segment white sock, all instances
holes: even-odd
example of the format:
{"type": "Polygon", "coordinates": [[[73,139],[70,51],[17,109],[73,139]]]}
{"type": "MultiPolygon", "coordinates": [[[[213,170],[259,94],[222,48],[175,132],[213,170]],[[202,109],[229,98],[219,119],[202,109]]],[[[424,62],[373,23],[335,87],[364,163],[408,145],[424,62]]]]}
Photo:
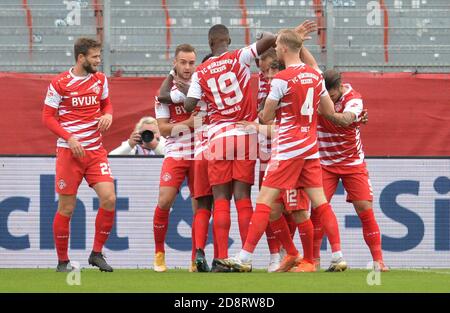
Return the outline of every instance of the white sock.
{"type": "Polygon", "coordinates": [[[275,253],[270,255],[270,260],[271,262],[276,261],[280,261],[281,258],[279,253],[275,253]]]}
{"type": "Polygon", "coordinates": [[[341,251],[335,251],[337,252],[333,252],[332,255],[332,259],[335,260],[343,257],[343,255],[341,251]]]}
{"type": "Polygon", "coordinates": [[[242,262],[247,263],[251,262],[252,260],[252,253],[246,251],[242,249],[239,253],[239,258],[242,262]]]}

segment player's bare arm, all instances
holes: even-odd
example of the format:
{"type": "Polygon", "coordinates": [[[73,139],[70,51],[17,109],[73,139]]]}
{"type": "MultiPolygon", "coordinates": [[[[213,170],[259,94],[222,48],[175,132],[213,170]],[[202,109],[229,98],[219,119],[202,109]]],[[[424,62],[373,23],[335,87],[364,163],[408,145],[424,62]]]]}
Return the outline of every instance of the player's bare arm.
{"type": "Polygon", "coordinates": [[[191,112],[193,111],[199,101],[200,100],[195,98],[189,97],[187,97],[184,102],[184,107],[186,111],[191,112]]]}
{"type": "Polygon", "coordinates": [[[170,96],[170,92],[174,84],[174,80],[175,74],[174,70],[172,69],[168,76],[166,77],[161,85],[159,93],[159,95],[157,98],[160,103],[172,104],[172,100],[170,96]]]}
{"type": "Polygon", "coordinates": [[[307,40],[311,40],[312,38],[309,34],[316,32],[318,28],[316,22],[308,20],[305,20],[304,22],[297,26],[294,30],[299,34],[303,41],[307,40]]]}
{"type": "Polygon", "coordinates": [[[339,126],[346,127],[356,121],[356,115],[352,112],[337,113],[334,109],[334,105],[331,99],[328,94],[321,96],[319,106],[319,114],[323,115],[327,119],[339,126]]]}
{"type": "Polygon", "coordinates": [[[271,123],[275,117],[275,112],[278,105],[278,101],[268,98],[267,98],[265,102],[264,108],[261,114],[260,115],[259,114],[261,123],[266,124],[271,124],[271,123]]]}
{"type": "Polygon", "coordinates": [[[103,133],[109,129],[112,123],[112,114],[108,113],[107,113],[102,116],[101,116],[99,120],[98,127],[99,131],[103,133]]]}
{"type": "Polygon", "coordinates": [[[273,129],[273,125],[272,124],[268,125],[265,125],[254,122],[246,121],[245,120],[237,122],[237,125],[239,125],[248,130],[252,129],[256,130],[256,132],[260,133],[270,139],[272,136],[273,129]]]}
{"type": "Polygon", "coordinates": [[[262,32],[259,36],[257,41],[256,44],[256,48],[258,55],[259,55],[263,53],[267,50],[275,45],[276,39],[276,35],[273,34],[269,32],[262,32]]]}
{"type": "Polygon", "coordinates": [[[192,113],[189,119],[176,123],[170,123],[169,118],[161,118],[157,119],[158,125],[161,135],[166,137],[169,136],[173,136],[173,134],[174,130],[188,127],[192,128],[194,127],[194,123],[195,117],[197,114],[196,113],[192,113]]]}

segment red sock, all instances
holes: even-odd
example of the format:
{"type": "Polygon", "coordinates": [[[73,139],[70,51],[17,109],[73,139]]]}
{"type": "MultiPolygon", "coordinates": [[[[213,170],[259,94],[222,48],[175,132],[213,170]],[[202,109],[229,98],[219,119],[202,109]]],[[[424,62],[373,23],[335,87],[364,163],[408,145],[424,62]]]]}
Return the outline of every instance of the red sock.
{"type": "Polygon", "coordinates": [[[230,215],[230,201],[225,199],[219,199],[214,201],[213,224],[214,232],[215,232],[218,251],[217,257],[222,259],[224,258],[228,258],[228,240],[229,232],[231,224],[230,215]]]}
{"type": "Polygon", "coordinates": [[[169,222],[169,210],[164,210],[156,206],[154,213],[153,224],[153,228],[155,244],[155,253],[161,252],[165,252],[164,244],[169,222]]]}
{"type": "Polygon", "coordinates": [[[212,229],[213,239],[213,249],[214,259],[217,258],[218,258],[218,250],[217,241],[216,237],[217,238],[214,230],[214,226],[212,229]]]}
{"type": "Polygon", "coordinates": [[[251,199],[247,198],[248,199],[244,199],[236,200],[235,203],[236,207],[238,216],[238,222],[240,234],[242,245],[243,246],[246,240],[247,235],[250,221],[253,213],[253,209],[251,201],[251,199]]]}
{"type": "Polygon", "coordinates": [[[293,238],[294,238],[297,227],[297,224],[296,224],[294,219],[292,215],[293,214],[283,214],[284,217],[288,225],[289,231],[292,239],[293,238]]]}
{"type": "Polygon", "coordinates": [[[70,229],[69,231],[70,218],[62,215],[58,212],[56,212],[53,223],[53,230],[54,240],[56,248],[58,259],[60,261],[69,261],[68,252],[68,247],[69,237],[70,229]]]}
{"type": "Polygon", "coordinates": [[[359,213],[358,215],[361,221],[362,225],[364,239],[369,248],[372,255],[374,261],[378,261],[382,260],[381,236],[379,227],[377,223],[372,209],[368,209],[359,213]]]}
{"type": "Polygon", "coordinates": [[[313,210],[317,210],[317,214],[318,214],[325,233],[327,236],[330,243],[332,252],[341,251],[339,229],[336,217],[334,213],[330,204],[329,203],[325,203],[313,209],[313,210]]]}
{"type": "Polygon", "coordinates": [[[303,254],[304,254],[303,258],[308,262],[312,263],[313,261],[313,254],[314,232],[314,227],[312,221],[309,219],[304,222],[299,224],[298,223],[298,227],[299,233],[303,248],[303,254]]]}
{"type": "Polygon", "coordinates": [[[320,222],[320,217],[317,211],[318,210],[313,209],[311,213],[311,214],[310,218],[313,224],[314,228],[314,236],[313,251],[313,255],[314,259],[319,259],[320,257],[320,251],[324,234],[324,231],[321,223],[320,222]]]}
{"type": "Polygon", "coordinates": [[[271,225],[268,225],[265,232],[266,232],[266,236],[269,249],[271,255],[272,254],[279,253],[281,244],[279,240],[277,239],[270,226],[271,225]]]}
{"type": "Polygon", "coordinates": [[[281,243],[284,248],[289,255],[295,255],[299,254],[292,239],[288,224],[284,216],[282,216],[278,219],[270,222],[269,225],[276,237],[281,243]]]}
{"type": "Polygon", "coordinates": [[[205,249],[208,234],[209,222],[211,215],[211,211],[207,209],[198,209],[196,214],[195,221],[195,245],[197,249],[205,249]]]}
{"type": "Polygon", "coordinates": [[[193,220],[191,230],[191,261],[194,262],[196,257],[196,252],[195,235],[196,231],[195,222],[197,213],[196,215],[196,212],[193,216],[193,220]]]}
{"type": "Polygon", "coordinates": [[[95,222],[95,234],[93,248],[93,252],[101,252],[105,243],[108,238],[114,222],[114,217],[115,211],[108,211],[102,208],[99,208],[98,211],[95,222]]]}
{"type": "Polygon", "coordinates": [[[265,204],[257,203],[256,206],[255,211],[252,216],[246,241],[243,248],[246,251],[252,253],[255,249],[257,244],[261,238],[264,232],[268,225],[271,208],[265,204]]]}

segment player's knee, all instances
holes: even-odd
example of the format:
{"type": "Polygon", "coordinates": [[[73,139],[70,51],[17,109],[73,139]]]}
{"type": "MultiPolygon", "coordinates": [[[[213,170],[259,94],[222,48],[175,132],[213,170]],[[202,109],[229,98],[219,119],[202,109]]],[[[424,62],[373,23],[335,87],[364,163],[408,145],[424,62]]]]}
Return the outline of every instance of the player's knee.
{"type": "Polygon", "coordinates": [[[100,203],[101,207],[107,210],[113,210],[115,206],[116,201],[116,197],[114,193],[112,193],[108,195],[103,197],[100,199],[100,203]]]}
{"type": "Polygon", "coordinates": [[[369,201],[353,201],[353,205],[355,209],[358,213],[361,212],[368,210],[372,208],[372,203],[369,201]]]}
{"type": "Polygon", "coordinates": [[[293,212],[292,215],[294,218],[295,223],[298,224],[305,222],[310,218],[310,216],[307,210],[299,210],[293,212]]]}
{"type": "Polygon", "coordinates": [[[58,212],[63,215],[69,217],[71,217],[74,211],[75,207],[73,204],[59,204],[58,208],[58,212]]]}
{"type": "Polygon", "coordinates": [[[172,200],[168,197],[164,196],[160,196],[158,200],[158,207],[161,209],[165,210],[169,210],[172,204],[172,200]]]}

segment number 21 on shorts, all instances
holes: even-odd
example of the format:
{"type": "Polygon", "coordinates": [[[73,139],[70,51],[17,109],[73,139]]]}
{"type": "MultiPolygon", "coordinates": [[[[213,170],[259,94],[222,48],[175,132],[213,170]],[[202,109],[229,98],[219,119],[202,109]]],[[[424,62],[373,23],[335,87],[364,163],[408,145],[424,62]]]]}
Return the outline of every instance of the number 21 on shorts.
{"type": "Polygon", "coordinates": [[[103,175],[107,175],[112,176],[112,174],[109,164],[105,162],[99,164],[101,170],[101,174],[103,175]]]}

